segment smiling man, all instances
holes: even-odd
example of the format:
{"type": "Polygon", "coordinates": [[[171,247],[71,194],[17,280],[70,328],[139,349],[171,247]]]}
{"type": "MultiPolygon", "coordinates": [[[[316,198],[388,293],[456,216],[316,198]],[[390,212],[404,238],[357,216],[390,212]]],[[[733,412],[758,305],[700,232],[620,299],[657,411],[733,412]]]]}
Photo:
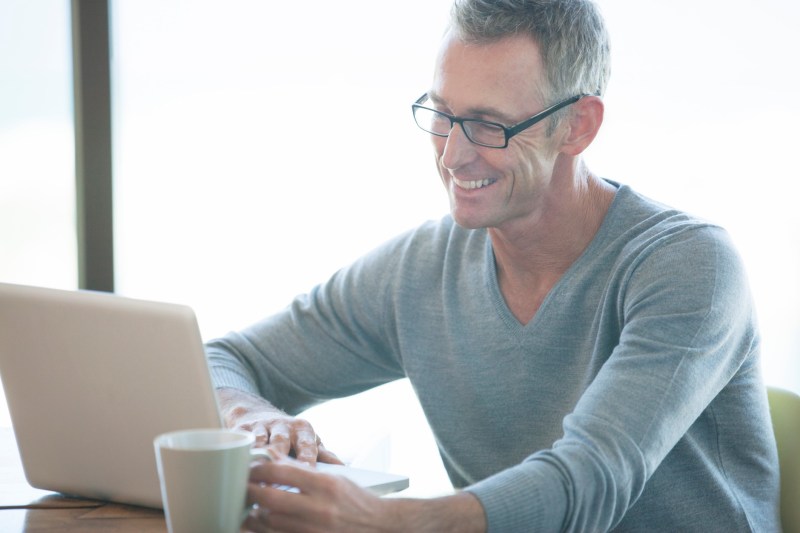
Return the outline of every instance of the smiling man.
{"type": "Polygon", "coordinates": [[[256,432],[262,443],[307,462],[337,462],[307,423],[291,415],[323,400],[345,396],[400,378],[409,377],[433,431],[456,495],[428,500],[376,498],[342,479],[307,470],[288,460],[254,467],[250,499],[259,505],[246,522],[248,529],[268,531],[729,531],[778,529],[778,469],[765,392],[759,369],[759,337],[743,267],[724,229],[640,196],[629,187],[593,174],[580,157],[602,127],[610,48],[597,7],[587,0],[457,0],[437,59],[431,87],[411,106],[418,126],[431,135],[436,166],[450,201],[450,215],[393,239],[295,301],[285,311],[208,345],[208,354],[227,424],[256,432]],[[270,483],[298,486],[299,494],[273,489],[270,483]]]}

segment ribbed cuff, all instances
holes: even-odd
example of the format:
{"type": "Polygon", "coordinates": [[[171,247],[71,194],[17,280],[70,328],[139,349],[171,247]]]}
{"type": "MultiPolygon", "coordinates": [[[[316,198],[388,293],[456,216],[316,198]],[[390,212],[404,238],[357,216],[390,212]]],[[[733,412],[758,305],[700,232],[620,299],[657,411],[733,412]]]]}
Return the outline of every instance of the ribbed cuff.
{"type": "Polygon", "coordinates": [[[229,387],[257,395],[259,394],[258,388],[254,380],[245,374],[239,369],[232,367],[228,359],[223,356],[215,354],[213,350],[207,350],[207,356],[211,380],[214,387],[219,388],[229,387]]]}
{"type": "Polygon", "coordinates": [[[557,531],[561,529],[566,512],[567,500],[562,486],[553,487],[553,480],[559,477],[552,465],[541,463],[535,464],[522,464],[508,469],[464,489],[475,495],[481,502],[485,510],[488,527],[487,531],[491,533],[514,533],[522,531],[557,531]]]}

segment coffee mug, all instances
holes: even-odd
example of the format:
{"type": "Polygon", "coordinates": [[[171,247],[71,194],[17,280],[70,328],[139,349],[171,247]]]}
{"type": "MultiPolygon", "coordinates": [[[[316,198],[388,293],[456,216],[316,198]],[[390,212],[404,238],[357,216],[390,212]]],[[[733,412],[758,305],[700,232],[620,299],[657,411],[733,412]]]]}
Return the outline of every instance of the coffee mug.
{"type": "Polygon", "coordinates": [[[259,457],[270,458],[268,451],[262,448],[253,448],[254,436],[248,432],[226,429],[198,429],[171,432],[160,435],[154,439],[157,465],[166,520],[170,533],[236,533],[250,509],[246,505],[246,495],[250,466],[253,459],[259,457]]]}

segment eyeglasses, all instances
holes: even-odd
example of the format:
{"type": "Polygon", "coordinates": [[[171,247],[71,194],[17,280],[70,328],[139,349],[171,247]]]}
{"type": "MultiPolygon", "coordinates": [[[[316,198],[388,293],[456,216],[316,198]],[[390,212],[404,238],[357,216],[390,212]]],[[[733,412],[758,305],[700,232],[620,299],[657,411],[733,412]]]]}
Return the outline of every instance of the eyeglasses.
{"type": "Polygon", "coordinates": [[[511,138],[561,109],[576,102],[589,94],[582,94],[574,96],[553,105],[517,124],[509,127],[499,123],[477,119],[459,117],[429,108],[422,105],[429,98],[426,92],[411,106],[416,124],[423,130],[431,134],[441,137],[448,137],[455,123],[460,124],[468,140],[477,145],[493,148],[506,148],[511,138]]]}

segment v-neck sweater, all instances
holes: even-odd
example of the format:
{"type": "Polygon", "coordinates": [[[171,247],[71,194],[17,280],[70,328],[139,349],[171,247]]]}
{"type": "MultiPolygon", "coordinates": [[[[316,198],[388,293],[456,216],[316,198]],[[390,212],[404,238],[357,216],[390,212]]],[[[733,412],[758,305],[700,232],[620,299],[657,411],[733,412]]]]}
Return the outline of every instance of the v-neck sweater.
{"type": "Polygon", "coordinates": [[[399,378],[409,378],[435,436],[443,462],[454,486],[472,492],[484,506],[490,531],[774,531],[778,529],[778,465],[764,385],[760,372],[758,328],[743,263],[723,228],[648,199],[621,184],[594,239],[549,292],[531,322],[521,325],[510,311],[499,288],[491,240],[486,230],[464,230],[448,216],[425,224],[394,239],[346,267],[277,314],[206,345],[214,383],[259,394],[287,412],[296,413],[326,399],[347,396],[399,378]]]}

